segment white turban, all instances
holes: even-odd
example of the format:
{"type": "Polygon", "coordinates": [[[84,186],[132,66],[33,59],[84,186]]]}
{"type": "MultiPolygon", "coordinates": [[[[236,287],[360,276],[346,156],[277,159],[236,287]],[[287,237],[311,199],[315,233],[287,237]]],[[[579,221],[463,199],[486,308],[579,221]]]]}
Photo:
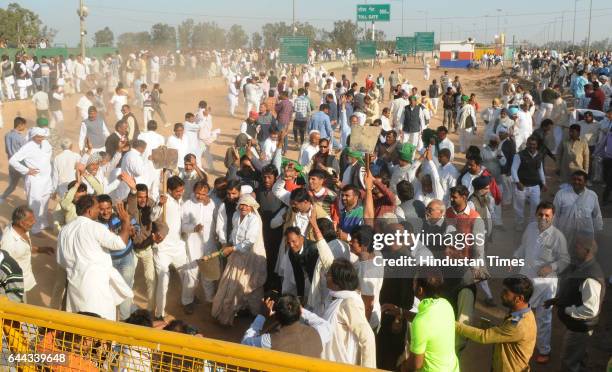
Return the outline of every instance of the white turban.
{"type": "Polygon", "coordinates": [[[253,197],[251,194],[244,194],[240,196],[240,197],[237,204],[240,205],[247,205],[251,207],[255,210],[259,208],[259,204],[257,202],[253,197]]]}
{"type": "Polygon", "coordinates": [[[35,127],[34,127],[30,129],[30,139],[36,136],[40,136],[47,137],[49,136],[49,132],[47,128],[35,127]]]}
{"type": "Polygon", "coordinates": [[[242,195],[249,194],[253,192],[253,187],[249,185],[242,185],[240,188],[240,194],[242,195]]]}

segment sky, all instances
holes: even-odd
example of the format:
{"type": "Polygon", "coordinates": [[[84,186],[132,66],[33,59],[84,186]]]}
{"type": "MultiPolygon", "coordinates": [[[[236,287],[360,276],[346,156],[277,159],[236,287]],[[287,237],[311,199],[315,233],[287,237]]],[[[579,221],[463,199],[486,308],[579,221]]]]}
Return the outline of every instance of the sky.
{"type": "MultiPolygon", "coordinates": [[[[262,25],[269,22],[292,22],[293,2],[295,6],[296,21],[310,23],[316,27],[331,30],[335,20],[356,20],[356,5],[365,4],[391,4],[391,22],[377,22],[374,27],[384,31],[390,40],[403,35],[410,36],[417,31],[435,31],[435,40],[456,40],[471,37],[478,42],[490,42],[498,32],[505,32],[507,42],[511,42],[513,36],[518,40],[528,40],[539,43],[551,40],[572,41],[573,31],[574,5],[577,9],[575,35],[576,42],[585,39],[588,31],[589,3],[592,1],[591,41],[610,37],[612,12],[611,0],[515,0],[510,1],[488,0],[440,0],[435,2],[408,0],[191,0],[83,0],[90,11],[85,23],[88,33],[88,44],[92,43],[93,33],[107,26],[113,30],[116,41],[118,35],[125,32],[149,31],[153,24],[161,22],[176,26],[185,19],[192,18],[196,21],[215,21],[227,30],[233,24],[241,24],[249,35],[260,30],[262,25]]],[[[79,21],[76,11],[80,0],[0,0],[0,8],[14,1],[38,14],[44,23],[58,31],[54,42],[76,46],[79,39],[79,21]]]]}

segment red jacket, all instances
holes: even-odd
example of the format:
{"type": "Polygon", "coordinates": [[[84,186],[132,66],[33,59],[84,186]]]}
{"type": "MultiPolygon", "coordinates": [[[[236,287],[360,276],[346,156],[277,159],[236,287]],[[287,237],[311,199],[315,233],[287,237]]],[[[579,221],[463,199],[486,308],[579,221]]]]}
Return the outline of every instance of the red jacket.
{"type": "Polygon", "coordinates": [[[482,173],[481,176],[486,176],[490,177],[490,181],[491,180],[489,184],[490,192],[494,199],[496,206],[500,204],[502,200],[502,195],[498,185],[497,184],[494,177],[491,174],[486,168],[482,173]]]}
{"type": "MultiPolygon", "coordinates": [[[[460,213],[456,213],[452,207],[449,207],[446,211],[446,223],[455,227],[458,233],[465,234],[472,234],[474,225],[475,219],[480,218],[479,214],[475,209],[471,208],[468,214],[460,213]]],[[[467,245],[463,250],[455,250],[461,257],[466,258],[471,258],[471,245],[467,245]]]]}

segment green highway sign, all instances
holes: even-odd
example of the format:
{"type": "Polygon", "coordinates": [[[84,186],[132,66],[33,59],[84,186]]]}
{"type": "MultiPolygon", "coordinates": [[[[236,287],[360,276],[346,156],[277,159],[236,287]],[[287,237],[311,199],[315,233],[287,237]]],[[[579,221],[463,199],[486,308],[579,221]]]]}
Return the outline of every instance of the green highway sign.
{"type": "Polygon", "coordinates": [[[280,63],[297,64],[308,64],[308,57],[309,41],[308,37],[300,36],[289,36],[285,37],[280,37],[280,63]]]}
{"type": "Polygon", "coordinates": [[[416,52],[427,51],[434,51],[434,32],[415,32],[416,44],[416,52]]]}
{"type": "Polygon", "coordinates": [[[357,58],[360,59],[375,59],[376,57],[376,43],[373,41],[358,41],[357,50],[357,58]]]}
{"type": "Polygon", "coordinates": [[[411,55],[415,54],[416,45],[416,41],[415,37],[396,37],[396,51],[401,55],[411,55]]]}
{"type": "Polygon", "coordinates": [[[357,5],[357,21],[372,21],[379,22],[383,21],[387,22],[390,21],[390,4],[364,4],[362,5],[357,5]]]}

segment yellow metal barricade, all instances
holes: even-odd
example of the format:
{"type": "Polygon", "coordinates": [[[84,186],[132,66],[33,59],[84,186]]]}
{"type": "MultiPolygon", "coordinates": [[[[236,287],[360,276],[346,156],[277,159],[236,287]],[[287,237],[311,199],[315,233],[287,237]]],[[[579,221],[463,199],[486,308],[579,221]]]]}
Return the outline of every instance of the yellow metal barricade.
{"type": "Polygon", "coordinates": [[[2,323],[2,351],[0,357],[0,370],[24,372],[37,371],[140,371],[194,371],[217,372],[246,371],[372,371],[368,369],[285,353],[260,349],[234,343],[143,327],[70,313],[36,306],[11,302],[5,297],[0,297],[0,319],[2,323]]]}

